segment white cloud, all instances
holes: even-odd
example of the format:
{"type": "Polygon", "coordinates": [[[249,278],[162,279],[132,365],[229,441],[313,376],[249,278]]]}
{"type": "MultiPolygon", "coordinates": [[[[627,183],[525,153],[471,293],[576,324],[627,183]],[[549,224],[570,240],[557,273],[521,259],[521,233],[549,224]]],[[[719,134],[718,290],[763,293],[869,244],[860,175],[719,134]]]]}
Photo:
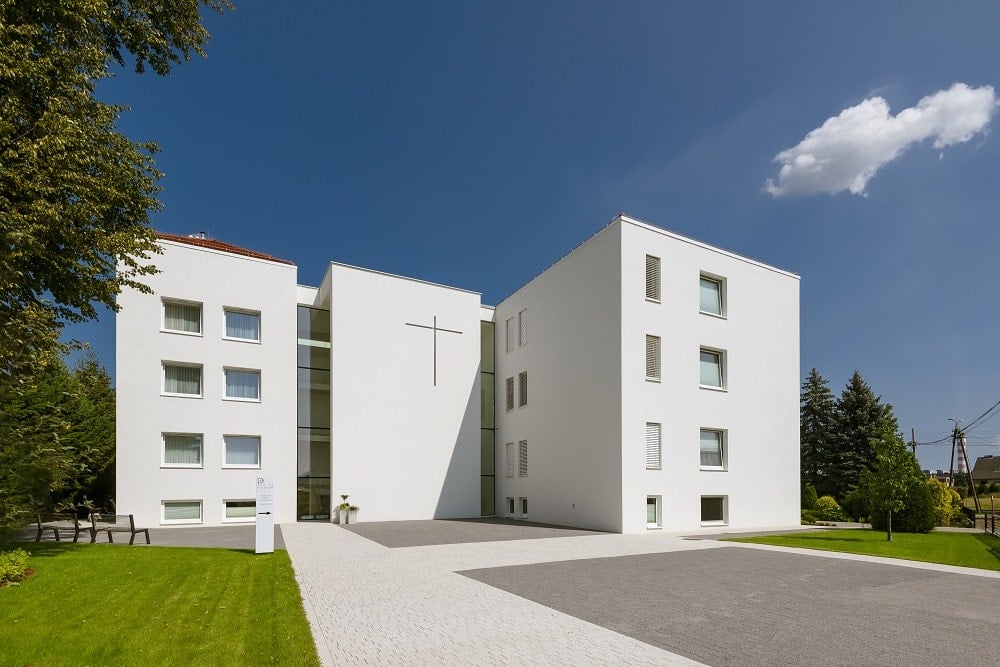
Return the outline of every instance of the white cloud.
{"type": "Polygon", "coordinates": [[[932,138],[934,147],[938,149],[968,141],[985,130],[999,103],[992,86],[970,87],[963,83],[956,83],[949,89],[939,91],[923,98],[915,106],[907,108],[892,116],[887,102],[881,97],[871,97],[827,120],[819,127],[809,132],[798,145],[778,153],[774,160],[781,165],[776,182],[768,178],[763,190],[775,197],[824,193],[832,195],[844,190],[864,196],[867,183],[881,167],[897,157],[914,144],[932,138]]]}

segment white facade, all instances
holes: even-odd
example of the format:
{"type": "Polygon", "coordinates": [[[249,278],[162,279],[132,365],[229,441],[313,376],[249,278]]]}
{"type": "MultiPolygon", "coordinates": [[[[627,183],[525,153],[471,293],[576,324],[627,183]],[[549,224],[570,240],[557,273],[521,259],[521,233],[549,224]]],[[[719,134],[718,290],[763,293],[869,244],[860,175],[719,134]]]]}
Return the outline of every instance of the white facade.
{"type": "Polygon", "coordinates": [[[164,241],[153,295],[123,294],[118,319],[118,508],[151,526],[165,521],[163,501],[201,500],[203,524],[223,523],[226,499],[252,498],[252,476],[265,473],[277,478],[278,522],[333,518],[340,494],[348,494],[362,521],[469,517],[492,514],[618,532],[776,527],[798,525],[798,433],[799,335],[798,276],[621,216],[493,309],[481,305],[478,293],[333,263],[318,288],[296,287],[294,266],[172,240],[164,241]],[[205,380],[200,399],[163,395],[163,361],[202,365],[205,380]],[[162,332],[163,298],[202,303],[205,324],[201,335],[162,332]],[[164,464],[163,433],[204,433],[203,464],[197,468],[164,464]],[[225,307],[260,311],[260,343],[226,340],[221,334],[225,307]],[[223,466],[226,435],[261,435],[259,470],[223,466]],[[260,401],[224,400],[222,373],[227,369],[260,369],[260,401]],[[295,320],[301,305],[328,327],[328,342],[312,341],[295,320]]]}

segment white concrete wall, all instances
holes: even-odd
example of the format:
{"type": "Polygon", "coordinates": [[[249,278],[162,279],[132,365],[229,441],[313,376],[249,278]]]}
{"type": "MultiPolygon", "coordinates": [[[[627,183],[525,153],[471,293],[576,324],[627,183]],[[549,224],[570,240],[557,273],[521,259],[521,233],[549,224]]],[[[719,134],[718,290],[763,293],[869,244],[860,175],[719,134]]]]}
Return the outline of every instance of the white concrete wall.
{"type": "Polygon", "coordinates": [[[360,507],[359,521],[473,517],[480,514],[480,296],[475,293],[332,263],[319,293],[329,295],[332,326],[332,498],[338,504],[340,494],[349,494],[351,503],[360,507]],[[463,333],[437,333],[437,386],[433,385],[433,333],[429,330],[405,325],[410,322],[430,326],[436,314],[438,326],[463,333]]]}
{"type": "Polygon", "coordinates": [[[295,521],[296,403],[296,266],[220,252],[165,240],[160,242],[164,252],[153,260],[162,272],[145,280],[155,293],[149,296],[127,289],[117,299],[122,309],[116,320],[117,452],[117,512],[135,514],[137,522],[146,526],[160,525],[162,500],[201,500],[204,525],[223,523],[223,500],[254,499],[256,475],[274,475],[277,484],[276,521],[295,521]],[[171,468],[162,466],[163,432],[203,433],[203,467],[195,469],[171,468]],[[163,360],[203,365],[203,396],[199,398],[161,396],[163,360]],[[162,332],[162,297],[201,302],[204,317],[201,336],[162,332]],[[261,469],[223,468],[223,438],[225,434],[261,436],[261,469]],[[224,366],[261,370],[261,399],[259,403],[224,401],[224,366]],[[261,312],[261,343],[224,340],[224,306],[261,312]]]}
{"type": "Polygon", "coordinates": [[[622,424],[621,419],[620,232],[617,227],[607,227],[498,305],[496,309],[496,475],[498,516],[506,516],[506,497],[528,497],[528,520],[614,531],[621,531],[621,442],[622,424]],[[528,440],[529,462],[527,477],[519,477],[516,464],[513,478],[506,478],[506,443],[515,442],[528,440]],[[517,318],[521,309],[528,309],[527,345],[506,352],[506,319],[517,318]],[[517,378],[520,371],[528,371],[528,406],[517,407],[517,378]],[[515,408],[507,413],[505,379],[515,377],[515,408]]]}
{"type": "Polygon", "coordinates": [[[646,531],[646,496],[662,496],[661,516],[663,530],[691,531],[701,529],[700,499],[703,494],[728,496],[728,529],[799,525],[799,281],[796,276],[627,218],[620,222],[622,253],[621,309],[622,345],[622,519],[624,532],[646,531]],[[699,389],[699,351],[702,346],[726,350],[726,391],[699,389]],[[699,438],[702,427],[727,430],[726,471],[700,470],[699,438]],[[699,313],[699,281],[702,271],[725,278],[726,318],[699,313]],[[662,423],[662,471],[645,470],[645,422],[662,423]],[[658,384],[645,379],[645,334],[659,335],[662,340],[662,380],[658,384]],[[661,257],[662,287],[661,304],[645,299],[645,255],[661,257]]]}

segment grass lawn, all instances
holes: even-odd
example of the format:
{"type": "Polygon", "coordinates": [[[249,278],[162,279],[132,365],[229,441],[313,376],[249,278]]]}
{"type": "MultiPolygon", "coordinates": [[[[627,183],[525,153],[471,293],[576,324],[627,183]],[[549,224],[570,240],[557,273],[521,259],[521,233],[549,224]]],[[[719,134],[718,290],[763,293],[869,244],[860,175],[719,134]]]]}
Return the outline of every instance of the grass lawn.
{"type": "Polygon", "coordinates": [[[29,566],[36,572],[19,585],[0,588],[0,662],[18,665],[252,665],[265,664],[318,665],[318,660],[287,551],[257,555],[247,550],[117,546],[84,544],[32,543],[0,546],[0,551],[18,547],[30,552],[29,566]]]}
{"type": "Polygon", "coordinates": [[[993,570],[1000,570],[1000,538],[980,533],[934,532],[926,534],[893,533],[893,542],[886,541],[886,532],[862,529],[826,530],[806,533],[740,538],[734,538],[730,541],[814,549],[870,555],[993,570]]]}

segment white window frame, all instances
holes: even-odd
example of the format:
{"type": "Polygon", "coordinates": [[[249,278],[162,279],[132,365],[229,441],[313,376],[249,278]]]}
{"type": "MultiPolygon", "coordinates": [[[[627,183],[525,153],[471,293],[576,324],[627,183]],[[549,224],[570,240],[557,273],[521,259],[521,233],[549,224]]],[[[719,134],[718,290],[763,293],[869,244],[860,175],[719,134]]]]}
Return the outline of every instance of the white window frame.
{"type": "Polygon", "coordinates": [[[646,495],[646,509],[647,513],[646,524],[647,529],[658,529],[662,528],[662,496],[658,495],[646,495]],[[649,500],[654,500],[655,506],[655,520],[651,523],[648,519],[649,500]]]}
{"type": "Polygon", "coordinates": [[[661,261],[659,257],[652,255],[646,254],[645,275],[645,295],[646,301],[657,303],[661,303],[662,290],[661,285],[661,261]],[[655,274],[655,284],[651,284],[651,264],[655,266],[654,272],[655,274]],[[653,286],[653,290],[649,289],[653,286]]]}
{"type": "Polygon", "coordinates": [[[506,353],[510,353],[514,350],[515,344],[515,337],[516,333],[515,329],[514,316],[506,319],[505,325],[506,329],[506,353]]]}
{"type": "Polygon", "coordinates": [[[527,504],[528,498],[523,496],[518,498],[517,508],[519,511],[517,518],[524,520],[528,518],[527,504]]]}
{"type": "Polygon", "coordinates": [[[516,512],[515,497],[506,497],[507,505],[506,503],[507,512],[507,516],[512,518],[516,517],[516,512]]]}
{"type": "Polygon", "coordinates": [[[198,399],[203,398],[204,394],[205,373],[203,365],[192,363],[163,360],[161,363],[161,396],[198,399]],[[166,391],[166,370],[167,366],[174,367],[195,368],[199,369],[200,375],[199,388],[201,393],[195,394],[171,392],[166,391]]]}
{"type": "Polygon", "coordinates": [[[256,509],[255,498],[227,498],[222,501],[222,523],[237,524],[249,524],[256,523],[256,509]],[[254,503],[254,515],[251,517],[227,517],[228,503],[248,503],[246,502],[254,503]]]}
{"type": "Polygon", "coordinates": [[[662,424],[654,422],[645,422],[646,468],[648,470],[662,470],[662,424]],[[651,447],[651,436],[655,434],[655,463],[651,459],[650,453],[651,447]]]}
{"type": "Polygon", "coordinates": [[[189,499],[177,499],[161,500],[161,505],[160,522],[164,525],[180,525],[184,524],[189,525],[200,524],[204,523],[204,503],[202,499],[187,498],[189,499]],[[199,517],[196,519],[166,519],[165,516],[166,505],[175,503],[197,503],[199,510],[199,517]]]}
{"type": "Polygon", "coordinates": [[[662,341],[660,336],[650,334],[646,334],[645,359],[645,379],[650,382],[660,382],[662,377],[662,341]],[[655,348],[655,357],[651,360],[651,348],[655,348]],[[652,361],[654,366],[652,376],[650,372],[651,361],[652,361]]]}
{"type": "Polygon", "coordinates": [[[722,319],[727,319],[726,278],[713,274],[701,272],[699,276],[699,312],[707,316],[722,319]],[[714,283],[718,286],[718,301],[719,313],[703,310],[701,306],[701,281],[706,281],[714,283]]]}
{"type": "Polygon", "coordinates": [[[522,408],[528,406],[528,392],[527,371],[521,371],[518,375],[518,408],[522,408]]]}
{"type": "Polygon", "coordinates": [[[223,367],[223,400],[228,401],[255,403],[260,403],[262,395],[262,374],[260,369],[236,367],[223,367]],[[257,378],[257,398],[245,398],[228,396],[226,393],[228,389],[228,378],[227,376],[230,371],[235,372],[256,374],[257,378]]]}
{"type": "Polygon", "coordinates": [[[169,431],[171,432],[161,432],[161,468],[180,469],[204,469],[204,433],[180,432],[169,431]],[[167,436],[196,436],[200,438],[199,449],[199,464],[170,463],[166,461],[166,440],[167,436]]]}
{"type": "Polygon", "coordinates": [[[729,521],[728,508],[728,496],[719,494],[707,494],[701,496],[699,504],[700,526],[723,526],[728,525],[729,521]],[[721,499],[722,503],[722,520],[705,520],[702,513],[701,501],[705,499],[721,499]]]}
{"type": "Polygon", "coordinates": [[[223,306],[223,339],[231,341],[261,344],[262,334],[262,323],[261,312],[257,310],[234,307],[223,306]],[[257,318],[257,328],[258,338],[254,339],[231,336],[227,335],[227,329],[226,314],[231,312],[239,314],[250,315],[255,315],[257,318]]]}
{"type": "Polygon", "coordinates": [[[163,297],[161,300],[160,314],[161,318],[161,326],[160,331],[166,333],[198,337],[203,337],[204,333],[204,307],[202,302],[167,297],[163,297]],[[199,311],[198,332],[192,332],[167,328],[166,323],[166,308],[167,304],[173,304],[185,306],[197,306],[199,311]]]}
{"type": "Polygon", "coordinates": [[[520,440],[518,443],[518,477],[523,478],[528,476],[528,440],[520,440]]]}
{"type": "Polygon", "coordinates": [[[520,310],[518,314],[518,346],[521,347],[525,346],[527,342],[527,308],[520,310]]]}
{"type": "Polygon", "coordinates": [[[704,427],[699,430],[699,462],[700,470],[707,471],[727,471],[728,454],[728,432],[724,429],[704,427]],[[718,434],[719,442],[721,465],[717,466],[702,464],[700,459],[701,451],[701,435],[704,433],[714,433],[718,434]]]}
{"type": "Polygon", "coordinates": [[[727,365],[727,355],[726,351],[721,349],[702,346],[699,349],[699,387],[703,389],[718,391],[726,391],[728,382],[727,365]],[[718,359],[720,382],[720,386],[701,384],[701,354],[709,354],[716,355],[718,359]]]}
{"type": "Polygon", "coordinates": [[[222,460],[222,468],[227,469],[260,469],[262,456],[262,439],[260,435],[256,434],[225,434],[223,437],[222,460]],[[226,457],[228,449],[228,438],[257,439],[257,464],[230,464],[226,462],[226,457]]]}
{"type": "Polygon", "coordinates": [[[506,478],[510,479],[514,478],[517,465],[515,453],[515,442],[508,442],[506,445],[506,478]]]}

